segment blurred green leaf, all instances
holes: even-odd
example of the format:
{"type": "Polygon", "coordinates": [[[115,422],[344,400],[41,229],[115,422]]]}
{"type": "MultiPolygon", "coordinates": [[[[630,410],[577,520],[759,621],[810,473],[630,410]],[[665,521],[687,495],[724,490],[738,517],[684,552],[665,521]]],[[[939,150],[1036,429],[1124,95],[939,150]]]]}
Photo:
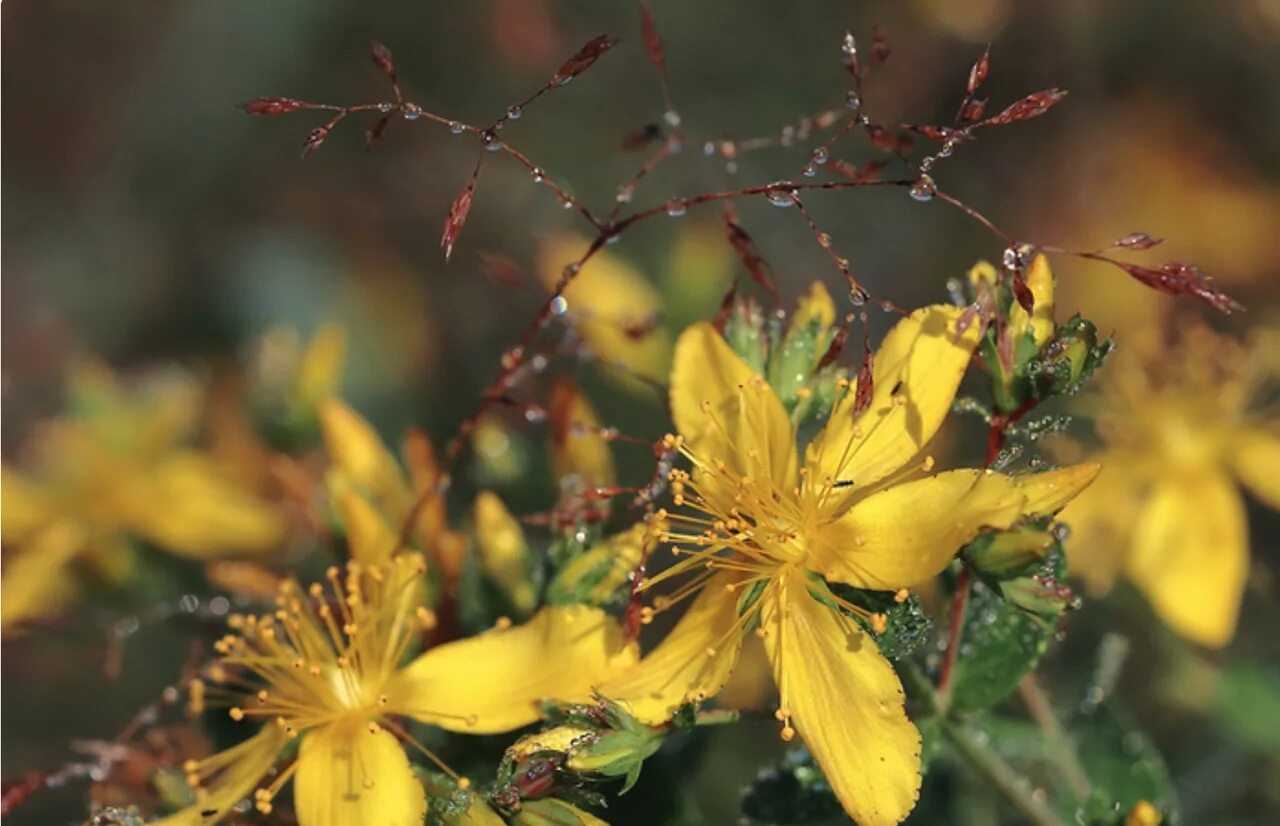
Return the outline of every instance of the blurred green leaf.
{"type": "Polygon", "coordinates": [[[1240,744],[1252,750],[1273,755],[1280,755],[1280,673],[1275,668],[1253,663],[1239,663],[1228,666],[1222,674],[1214,705],[1215,714],[1224,729],[1240,744]]]}
{"type": "Polygon", "coordinates": [[[976,711],[995,705],[1011,694],[1023,676],[1037,665],[1053,637],[1053,631],[1002,598],[980,582],[975,581],[959,643],[952,685],[951,707],[958,711],[976,711]]]}
{"type": "Polygon", "coordinates": [[[1102,704],[1088,713],[1081,712],[1072,720],[1069,729],[1081,764],[1092,786],[1091,794],[1080,810],[1071,813],[1076,822],[1090,824],[1119,824],[1136,803],[1145,800],[1159,809],[1167,820],[1176,820],[1177,798],[1163,757],[1147,737],[1135,729],[1124,714],[1111,706],[1102,704]]]}

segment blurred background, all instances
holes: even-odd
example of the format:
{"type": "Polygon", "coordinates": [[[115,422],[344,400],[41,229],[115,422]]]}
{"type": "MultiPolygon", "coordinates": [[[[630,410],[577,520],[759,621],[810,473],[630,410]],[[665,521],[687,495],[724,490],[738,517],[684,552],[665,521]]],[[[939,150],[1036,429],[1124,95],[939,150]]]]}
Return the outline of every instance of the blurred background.
{"type": "MultiPolygon", "coordinates": [[[[607,212],[620,185],[655,147],[624,152],[624,138],[662,119],[662,93],[645,55],[634,5],[542,0],[352,4],[321,0],[102,3],[16,0],[3,4],[3,350],[4,456],[15,456],[34,422],[59,410],[68,362],[92,353],[125,370],[174,361],[204,372],[246,357],[262,333],[284,324],[306,335],[328,320],[343,323],[350,336],[344,395],[390,436],[418,424],[439,443],[449,438],[498,370],[498,359],[542,301],[542,279],[569,262],[548,252],[564,235],[589,228],[508,157],[487,155],[469,220],[447,265],[439,247],[440,225],[479,152],[476,140],[423,120],[393,123],[378,147],[366,153],[362,121],[344,122],[314,155],[298,159],[314,113],[251,119],[236,106],[264,94],[346,104],[386,99],[385,81],[367,57],[371,37],[390,47],[407,97],[444,116],[485,124],[537,87],[586,40],[605,32],[623,41],[580,79],[531,106],[502,135],[592,208],[607,212]],[[525,276],[517,287],[494,278],[484,256],[507,258],[525,276]]],[[[986,133],[937,168],[936,181],[1023,240],[1091,250],[1138,229],[1170,240],[1143,261],[1194,260],[1250,310],[1214,325],[1236,331],[1275,322],[1280,282],[1280,3],[1276,0],[1168,0],[808,2],[802,8],[761,0],[651,1],[666,48],[673,98],[690,133],[717,140],[773,136],[801,117],[842,105],[846,86],[838,45],[847,28],[868,45],[873,24],[887,27],[892,56],[869,75],[865,106],[879,121],[950,122],[972,61],[992,42],[989,113],[1034,90],[1060,85],[1072,94],[1046,117],[986,133]]],[[[1081,620],[1051,657],[1049,673],[1087,671],[1102,630],[1119,629],[1133,642],[1120,690],[1168,761],[1190,824],[1266,823],[1280,812],[1280,732],[1274,590],[1280,519],[1251,504],[1253,576],[1237,641],[1211,656],[1172,640],[1135,598],[1081,620]],[[1250,674],[1243,705],[1205,700],[1194,681],[1238,668],[1250,674]]],[[[152,630],[133,648],[118,680],[102,677],[101,623],[117,616],[108,605],[74,617],[53,633],[6,642],[3,671],[4,779],[65,761],[70,739],[112,736],[175,675],[185,653],[181,632],[152,630]]],[[[812,194],[805,203],[872,292],[905,307],[946,298],[944,284],[980,258],[999,259],[1003,244],[960,213],[894,189],[812,194]]],[[[607,253],[652,283],[665,331],[713,314],[736,268],[714,208],[640,224],[607,253]]],[[[633,206],[791,177],[808,156],[803,146],[742,154],[733,173],[694,144],[639,185],[633,206]]],[[[1167,318],[1176,299],[1154,294],[1103,264],[1057,260],[1060,316],[1080,309],[1108,332],[1167,318]]],[[[839,292],[841,280],[799,216],[761,201],[740,204],[741,220],[775,270],[788,299],[817,277],[839,292]]],[[[692,786],[709,823],[732,822],[741,786],[781,751],[776,739],[733,730],[705,741],[692,786]]],[[[662,433],[662,396],[603,378],[586,363],[577,368],[605,422],[648,440],[662,433]]],[[[13,823],[66,823],[84,812],[78,789],[24,806],[13,823]]],[[[640,484],[651,467],[645,448],[619,453],[621,478],[640,484]]],[[[551,488],[504,490],[516,512],[548,506],[551,488]]],[[[639,796],[671,793],[675,780],[648,769],[639,796]]],[[[835,154],[856,163],[880,156],[858,138],[835,154]]],[[[960,436],[956,454],[980,452],[960,436]]],[[[911,822],[938,822],[926,807],[911,822]]]]}

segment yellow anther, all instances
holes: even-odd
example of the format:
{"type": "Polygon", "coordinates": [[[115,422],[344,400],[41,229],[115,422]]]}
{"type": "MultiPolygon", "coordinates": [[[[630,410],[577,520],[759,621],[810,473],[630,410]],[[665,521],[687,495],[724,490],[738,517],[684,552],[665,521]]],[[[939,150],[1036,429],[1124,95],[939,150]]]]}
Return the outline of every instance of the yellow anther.
{"type": "Polygon", "coordinates": [[[506,630],[512,627],[512,620],[508,617],[502,616],[497,619],[494,627],[499,630],[506,630]]]}
{"type": "Polygon", "coordinates": [[[910,593],[908,589],[903,588],[896,592],[894,596],[895,603],[901,604],[907,601],[910,596],[910,593]]]}
{"type": "Polygon", "coordinates": [[[471,787],[471,781],[466,777],[458,777],[457,784],[460,789],[466,790],[471,787]]]}
{"type": "Polygon", "coordinates": [[[243,720],[245,716],[244,710],[239,707],[233,707],[229,709],[229,715],[232,720],[238,722],[243,720]]]}

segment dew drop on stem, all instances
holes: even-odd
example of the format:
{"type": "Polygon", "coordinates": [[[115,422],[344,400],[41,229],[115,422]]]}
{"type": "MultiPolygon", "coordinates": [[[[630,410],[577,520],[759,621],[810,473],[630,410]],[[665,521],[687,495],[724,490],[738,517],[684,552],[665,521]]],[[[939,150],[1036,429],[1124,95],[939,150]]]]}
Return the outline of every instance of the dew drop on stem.
{"type": "Polygon", "coordinates": [[[666,212],[669,217],[680,217],[686,214],[688,205],[684,199],[677,198],[669,200],[666,204],[666,212]]]}
{"type": "Polygon", "coordinates": [[[506,111],[506,118],[509,120],[519,120],[522,116],[522,108],[518,105],[511,105],[506,111]]]}
{"type": "Polygon", "coordinates": [[[909,190],[910,196],[915,200],[921,202],[927,202],[932,200],[936,193],[936,186],[932,178],[928,175],[921,175],[912,185],[909,190]]]}

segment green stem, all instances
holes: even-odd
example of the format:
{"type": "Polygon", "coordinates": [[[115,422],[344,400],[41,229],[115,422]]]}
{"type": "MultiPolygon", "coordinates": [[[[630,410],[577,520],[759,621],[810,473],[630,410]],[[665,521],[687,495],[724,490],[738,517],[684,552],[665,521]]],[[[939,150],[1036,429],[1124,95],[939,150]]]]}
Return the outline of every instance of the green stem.
{"type": "Polygon", "coordinates": [[[1047,696],[1033,673],[1027,673],[1019,684],[1020,694],[1030,714],[1044,734],[1051,758],[1071,788],[1078,800],[1083,802],[1090,794],[1090,782],[1080,762],[1073,746],[1062,727],[1047,696]]]}
{"type": "Polygon", "coordinates": [[[941,733],[948,740],[970,769],[985,779],[1035,826],[1070,826],[1034,793],[1028,780],[1011,766],[984,741],[977,739],[972,726],[947,716],[942,706],[942,699],[923,672],[912,663],[906,662],[901,673],[909,687],[923,698],[928,714],[939,717],[941,733]]]}
{"type": "Polygon", "coordinates": [[[968,726],[949,720],[944,720],[941,728],[943,735],[964,759],[967,766],[990,783],[999,792],[1035,826],[1069,826],[1064,820],[1034,793],[1026,779],[985,743],[975,738],[973,730],[968,726]]]}

